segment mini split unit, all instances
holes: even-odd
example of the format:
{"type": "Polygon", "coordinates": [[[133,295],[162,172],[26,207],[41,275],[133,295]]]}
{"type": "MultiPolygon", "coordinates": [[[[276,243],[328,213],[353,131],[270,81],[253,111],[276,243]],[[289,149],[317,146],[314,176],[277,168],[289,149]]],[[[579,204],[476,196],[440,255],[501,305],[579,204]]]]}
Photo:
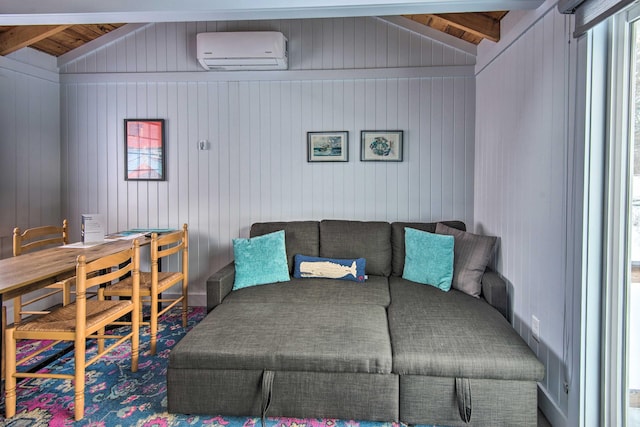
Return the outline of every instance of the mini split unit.
{"type": "Polygon", "coordinates": [[[287,40],[281,32],[261,31],[259,32],[223,32],[201,33],[197,34],[197,58],[200,64],[207,70],[283,70],[288,68],[287,45],[287,40]]]}

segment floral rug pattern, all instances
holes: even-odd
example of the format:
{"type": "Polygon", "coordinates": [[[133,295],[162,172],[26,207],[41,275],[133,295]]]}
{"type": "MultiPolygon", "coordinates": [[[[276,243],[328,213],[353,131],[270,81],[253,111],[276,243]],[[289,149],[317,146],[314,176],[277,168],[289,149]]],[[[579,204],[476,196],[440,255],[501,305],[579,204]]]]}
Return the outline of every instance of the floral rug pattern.
{"type": "MultiPolygon", "coordinates": [[[[228,427],[262,427],[260,418],[171,414],[166,412],[166,373],[170,349],[196,324],[204,317],[205,311],[203,307],[190,308],[187,329],[182,328],[180,310],[172,310],[158,325],[157,355],[149,355],[149,333],[148,326],[141,328],[139,369],[137,373],[130,372],[130,348],[126,343],[87,369],[85,395],[85,417],[76,423],[73,418],[73,387],[71,381],[48,379],[29,379],[18,384],[17,393],[17,415],[8,420],[4,418],[4,392],[0,398],[0,425],[16,427],[37,426],[77,426],[110,427],[127,426],[150,427],[197,426],[228,427]]],[[[386,423],[324,419],[268,418],[267,427],[401,427],[400,423],[386,423]]],[[[73,373],[73,352],[71,351],[44,368],[66,373],[73,373]]],[[[18,356],[26,350],[45,344],[41,342],[28,341],[18,347],[18,356]]],[[[89,346],[87,352],[95,352],[95,346],[89,346]]]]}

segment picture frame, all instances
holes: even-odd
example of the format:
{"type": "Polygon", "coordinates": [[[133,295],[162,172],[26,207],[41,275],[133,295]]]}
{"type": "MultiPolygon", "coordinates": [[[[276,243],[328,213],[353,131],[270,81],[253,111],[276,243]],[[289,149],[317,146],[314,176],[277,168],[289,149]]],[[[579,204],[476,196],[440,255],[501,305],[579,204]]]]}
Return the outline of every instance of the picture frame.
{"type": "Polygon", "coordinates": [[[165,119],[124,119],[125,151],[125,180],[130,181],[166,181],[165,131],[165,119]]]}
{"type": "Polygon", "coordinates": [[[363,130],[361,133],[361,161],[384,161],[403,162],[403,130],[363,130]]]}
{"type": "Polygon", "coordinates": [[[321,132],[307,132],[307,142],[308,162],[348,162],[348,131],[325,131],[321,132]]]}

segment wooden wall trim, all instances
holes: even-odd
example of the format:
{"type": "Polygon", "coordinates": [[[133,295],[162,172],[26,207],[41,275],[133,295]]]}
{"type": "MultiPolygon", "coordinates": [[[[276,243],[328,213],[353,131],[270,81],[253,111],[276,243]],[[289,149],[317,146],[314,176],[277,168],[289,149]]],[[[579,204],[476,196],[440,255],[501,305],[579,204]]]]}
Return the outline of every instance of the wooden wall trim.
{"type": "Polygon", "coordinates": [[[168,72],[132,73],[123,73],[61,74],[60,79],[61,83],[70,84],[77,83],[134,82],[207,82],[246,81],[292,81],[378,79],[399,78],[469,77],[474,77],[474,66],[411,67],[370,69],[318,70],[278,71],[238,71],[168,72]]]}
{"type": "Polygon", "coordinates": [[[33,77],[44,80],[56,83],[60,83],[59,74],[39,67],[23,63],[4,56],[0,56],[0,75],[3,69],[16,72],[22,75],[33,77]]]}

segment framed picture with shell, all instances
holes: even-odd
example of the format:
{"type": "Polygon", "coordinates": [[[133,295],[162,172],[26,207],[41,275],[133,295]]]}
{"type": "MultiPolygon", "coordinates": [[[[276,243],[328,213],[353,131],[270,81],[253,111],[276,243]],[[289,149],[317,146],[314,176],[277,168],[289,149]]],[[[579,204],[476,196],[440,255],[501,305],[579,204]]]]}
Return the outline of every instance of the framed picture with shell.
{"type": "Polygon", "coordinates": [[[374,131],[364,130],[361,133],[361,161],[386,161],[403,162],[403,130],[378,130],[374,131]]]}

